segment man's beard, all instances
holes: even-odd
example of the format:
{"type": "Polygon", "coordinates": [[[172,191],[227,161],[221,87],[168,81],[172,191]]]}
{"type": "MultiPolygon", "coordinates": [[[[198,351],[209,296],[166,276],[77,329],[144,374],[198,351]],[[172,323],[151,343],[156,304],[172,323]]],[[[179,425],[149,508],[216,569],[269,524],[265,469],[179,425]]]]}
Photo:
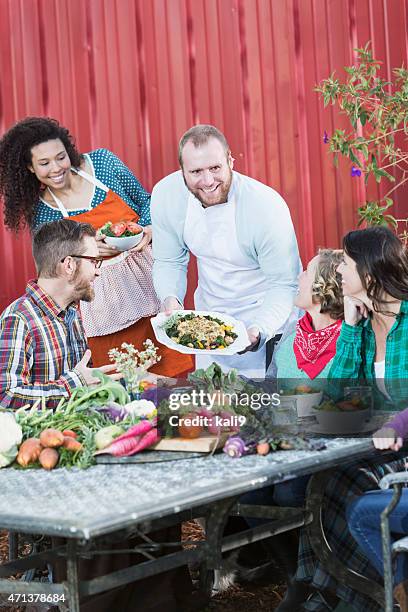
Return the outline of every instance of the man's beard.
{"type": "Polygon", "coordinates": [[[89,281],[88,283],[82,283],[75,286],[74,291],[75,289],[76,300],[79,301],[91,302],[95,296],[95,292],[92,285],[89,281]]]}
{"type": "Polygon", "coordinates": [[[205,200],[200,189],[191,189],[188,185],[185,178],[183,173],[184,182],[187,188],[198,200],[204,207],[209,207],[215,205],[221,204],[227,202],[230,189],[232,181],[232,172],[230,169],[229,174],[227,181],[223,181],[219,186],[217,190],[218,199],[209,202],[205,200]]]}
{"type": "Polygon", "coordinates": [[[77,302],[81,301],[90,302],[94,299],[95,295],[94,287],[90,281],[85,281],[78,278],[80,275],[80,271],[78,270],[71,282],[73,286],[73,301],[77,302]]]}

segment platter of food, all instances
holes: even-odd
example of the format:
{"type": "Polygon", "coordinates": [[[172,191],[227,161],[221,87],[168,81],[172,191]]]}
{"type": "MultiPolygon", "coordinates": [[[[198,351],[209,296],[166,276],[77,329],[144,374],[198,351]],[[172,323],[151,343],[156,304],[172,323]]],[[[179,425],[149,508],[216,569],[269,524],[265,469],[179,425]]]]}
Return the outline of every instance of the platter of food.
{"type": "Polygon", "coordinates": [[[166,346],[185,354],[212,354],[233,355],[244,349],[250,344],[244,323],[224,313],[188,310],[174,311],[170,316],[160,313],[151,319],[152,326],[157,340],[166,346]]]}

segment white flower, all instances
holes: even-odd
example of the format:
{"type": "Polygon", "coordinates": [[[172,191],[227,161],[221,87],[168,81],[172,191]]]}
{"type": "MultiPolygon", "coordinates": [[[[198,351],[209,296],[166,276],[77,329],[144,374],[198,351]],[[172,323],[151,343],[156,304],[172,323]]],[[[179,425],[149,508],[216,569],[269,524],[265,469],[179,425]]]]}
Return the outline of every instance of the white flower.
{"type": "Polygon", "coordinates": [[[121,351],[116,348],[110,350],[109,353],[110,360],[114,362],[117,370],[123,375],[127,385],[130,390],[138,390],[139,383],[146,375],[149,368],[156,363],[162,358],[157,355],[158,349],[149,338],[144,343],[145,351],[140,351],[135,348],[133,344],[125,343],[121,345],[121,351]]]}

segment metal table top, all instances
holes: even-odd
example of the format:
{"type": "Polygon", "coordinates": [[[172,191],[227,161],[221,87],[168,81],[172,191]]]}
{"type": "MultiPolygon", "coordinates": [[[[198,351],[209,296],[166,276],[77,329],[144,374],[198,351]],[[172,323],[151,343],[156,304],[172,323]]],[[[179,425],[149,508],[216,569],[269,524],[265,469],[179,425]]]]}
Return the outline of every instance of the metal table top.
{"type": "Polygon", "coordinates": [[[87,470],[59,469],[49,472],[42,470],[20,470],[9,468],[0,470],[0,528],[29,533],[38,533],[78,539],[87,539],[135,525],[140,522],[174,514],[273,483],[308,473],[314,472],[369,455],[375,452],[370,439],[341,439],[327,440],[327,449],[320,451],[282,451],[263,456],[252,455],[233,460],[223,454],[162,463],[115,465],[98,465],[87,470]]]}

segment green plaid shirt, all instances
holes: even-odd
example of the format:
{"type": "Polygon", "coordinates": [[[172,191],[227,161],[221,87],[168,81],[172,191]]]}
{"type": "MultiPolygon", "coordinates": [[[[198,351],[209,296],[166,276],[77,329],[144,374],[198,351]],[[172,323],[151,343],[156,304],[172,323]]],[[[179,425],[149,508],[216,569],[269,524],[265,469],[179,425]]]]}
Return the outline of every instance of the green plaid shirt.
{"type": "MultiPolygon", "coordinates": [[[[369,382],[375,380],[375,371],[374,366],[376,347],[375,338],[370,319],[365,319],[353,327],[343,321],[341,332],[336,345],[336,353],[329,374],[330,379],[356,380],[369,382]]],[[[385,361],[385,386],[392,398],[399,403],[403,400],[408,406],[408,301],[402,301],[400,310],[391,329],[387,335],[385,361]]]]}

